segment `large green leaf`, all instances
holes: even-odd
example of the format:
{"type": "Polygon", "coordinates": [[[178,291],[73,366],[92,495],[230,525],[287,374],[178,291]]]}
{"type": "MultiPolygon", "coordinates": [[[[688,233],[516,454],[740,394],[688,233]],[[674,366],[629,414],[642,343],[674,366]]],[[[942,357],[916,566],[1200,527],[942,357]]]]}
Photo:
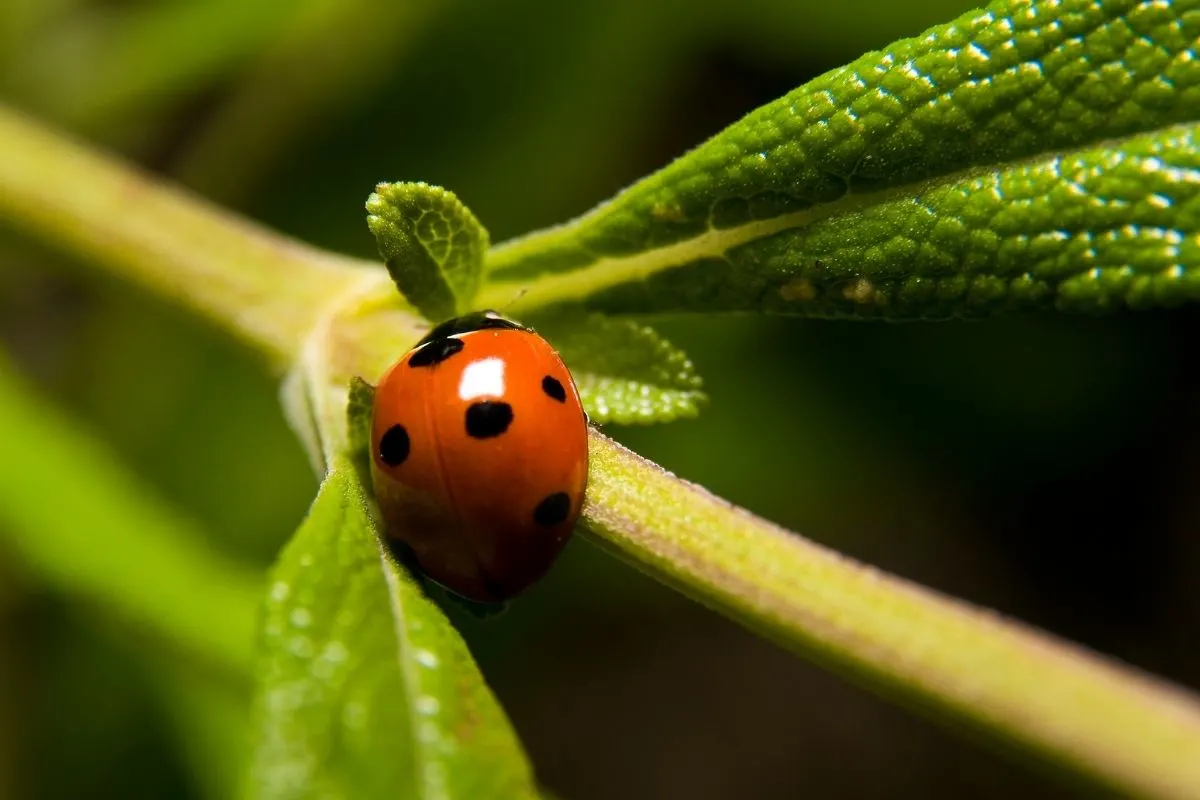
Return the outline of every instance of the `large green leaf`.
{"type": "Polygon", "coordinates": [[[272,574],[263,626],[249,795],[264,798],[335,797],[358,798],[516,798],[536,795],[530,767],[502,709],[488,689],[461,638],[412,577],[383,553],[357,472],[346,458],[337,458],[308,517],[284,551],[272,574]]]}
{"type": "Polygon", "coordinates": [[[759,109],[682,158],[575,221],[498,247],[491,255],[484,303],[501,302],[524,289],[513,310],[569,300],[613,311],[756,310],[824,316],[940,317],[1055,304],[1065,309],[1174,303],[1200,295],[1195,134],[1200,112],[1200,62],[1192,52],[1200,32],[1200,1],[1157,3],[1132,0],[1006,0],[859,59],[759,109]]]}

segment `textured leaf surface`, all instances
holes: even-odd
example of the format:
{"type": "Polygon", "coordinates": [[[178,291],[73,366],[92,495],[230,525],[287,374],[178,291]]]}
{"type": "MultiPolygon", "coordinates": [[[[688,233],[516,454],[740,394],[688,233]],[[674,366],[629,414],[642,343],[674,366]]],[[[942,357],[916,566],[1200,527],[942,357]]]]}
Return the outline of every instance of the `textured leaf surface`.
{"type": "Polygon", "coordinates": [[[352,465],[345,459],[337,459],[309,515],[283,553],[273,573],[265,612],[249,793],[254,797],[443,798],[533,797],[535,793],[530,767],[502,709],[486,686],[460,636],[407,572],[382,555],[365,495],[352,465]]]}
{"type": "Polygon", "coordinates": [[[381,183],[367,201],[368,225],[377,240],[379,249],[397,286],[405,297],[429,320],[439,322],[469,309],[479,287],[484,255],[488,247],[488,234],[471,212],[448,190],[422,183],[381,183]]]}
{"type": "Polygon", "coordinates": [[[1200,0],[1007,0],[855,61],[752,113],[681,159],[572,223],[501,246],[491,254],[485,303],[504,303],[523,291],[512,309],[577,300],[597,309],[654,311],[748,309],[825,316],[937,317],[979,314],[1010,307],[1054,305],[1067,309],[1172,303],[1199,296],[1200,254],[1197,250],[1195,120],[1200,119],[1200,62],[1193,51],[1200,34],[1200,0]]]}
{"type": "Polygon", "coordinates": [[[596,304],[637,311],[657,310],[664,296],[687,310],[760,310],[825,317],[872,316],[901,319],[982,316],[1001,311],[1055,307],[1064,311],[1101,312],[1125,305],[1137,308],[1175,305],[1200,298],[1200,126],[1191,125],[1124,139],[1118,144],[1046,157],[975,177],[929,182],[917,193],[882,193],[846,217],[828,218],[729,250],[724,259],[700,262],[687,269],[661,272],[642,282],[615,287],[595,297],[596,304]],[[695,288],[722,286],[718,293],[695,288]],[[756,277],[749,284],[733,276],[756,277]]]}
{"type": "Polygon", "coordinates": [[[588,415],[595,423],[648,424],[695,417],[706,400],[701,379],[685,353],[648,327],[629,320],[609,318],[603,315],[552,312],[529,316],[526,321],[553,344],[571,371],[588,415]]]}

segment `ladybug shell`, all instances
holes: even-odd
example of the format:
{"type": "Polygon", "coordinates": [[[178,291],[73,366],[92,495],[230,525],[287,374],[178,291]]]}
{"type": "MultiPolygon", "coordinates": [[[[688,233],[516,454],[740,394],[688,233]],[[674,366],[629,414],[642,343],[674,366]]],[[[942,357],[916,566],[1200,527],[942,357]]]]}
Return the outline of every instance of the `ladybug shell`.
{"type": "Polygon", "coordinates": [[[498,602],[516,596],[545,574],[570,536],[581,509],[587,478],[587,422],[574,382],[558,354],[537,334],[494,316],[476,315],[442,324],[384,374],[375,392],[372,426],[372,477],[375,495],[390,536],[408,546],[424,573],[450,590],[473,601],[498,602]]]}

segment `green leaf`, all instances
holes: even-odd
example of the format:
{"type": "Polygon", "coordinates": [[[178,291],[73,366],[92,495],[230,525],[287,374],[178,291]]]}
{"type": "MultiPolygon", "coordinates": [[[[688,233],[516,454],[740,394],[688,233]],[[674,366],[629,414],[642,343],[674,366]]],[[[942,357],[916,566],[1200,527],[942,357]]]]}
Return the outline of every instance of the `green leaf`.
{"type": "Polygon", "coordinates": [[[886,193],[844,218],[821,220],[730,250],[723,261],[698,262],[687,269],[662,272],[638,284],[615,287],[595,298],[595,303],[635,311],[657,310],[664,296],[688,310],[756,310],[824,317],[944,318],[984,316],[998,312],[1054,307],[1063,311],[1102,312],[1124,305],[1137,308],[1174,306],[1200,297],[1200,173],[1199,126],[1192,125],[1127,138],[1098,148],[1045,157],[979,176],[927,182],[917,194],[886,193]],[[717,294],[695,291],[695,287],[719,287],[717,294]]]}
{"type": "Polygon", "coordinates": [[[422,183],[380,183],[367,202],[368,226],[376,238],[380,253],[401,293],[429,320],[439,322],[469,309],[479,288],[484,254],[488,247],[488,233],[452,192],[422,183]]]}
{"type": "MultiPolygon", "coordinates": [[[[779,528],[655,467],[592,430],[588,497],[580,527],[595,540],[666,583],[845,676],[861,680],[898,702],[989,734],[1007,752],[1037,756],[1063,773],[1125,796],[1184,797],[1200,784],[1200,703],[1189,693],[1036,631],[867,567],[779,528]]],[[[119,276],[133,278],[165,299],[183,300],[237,331],[278,365],[303,349],[306,383],[317,391],[313,419],[345,421],[346,386],[353,374],[376,376],[386,354],[420,334],[382,272],[277,238],[243,220],[204,206],[0,109],[0,142],[22,158],[0,159],[0,204],[12,222],[53,249],[73,252],[119,276]],[[377,314],[358,313],[379,300],[377,314]],[[117,193],[129,202],[113,206],[117,193]]],[[[45,495],[49,482],[21,484],[32,463],[60,480],[87,475],[66,488],[89,493],[111,461],[79,459],[73,447],[46,446],[36,404],[25,404],[30,411],[9,417],[33,457],[5,457],[13,497],[45,495]]],[[[69,540],[93,561],[67,560],[108,592],[129,592],[129,607],[162,602],[158,583],[140,587],[124,570],[136,563],[94,547],[94,526],[69,540]]],[[[311,728],[311,741],[345,747],[344,716],[311,728]]],[[[217,574],[194,593],[206,602],[203,637],[223,610],[210,604],[211,593],[223,591],[217,574]]],[[[323,675],[324,663],[292,661],[301,691],[323,675]]],[[[307,749],[309,732],[292,727],[273,742],[307,749]]],[[[296,697],[280,691],[274,711],[287,714],[296,697]]],[[[146,615],[169,620],[177,610],[147,605],[146,615]]],[[[61,501],[58,520],[79,522],[69,503],[61,501]]],[[[335,587],[315,589],[340,604],[335,587]]],[[[358,519],[366,513],[358,501],[350,509],[358,519]]]]}
{"type": "Polygon", "coordinates": [[[650,424],[695,417],[706,400],[700,377],[684,352],[663,338],[652,328],[624,319],[615,319],[599,314],[584,314],[562,311],[531,315],[525,320],[552,343],[571,371],[588,415],[595,423],[650,424]]]}
{"type": "Polygon", "coordinates": [[[1200,61],[1192,52],[1200,31],[1200,11],[1193,2],[1141,3],[1134,0],[1001,1],[831,72],[750,115],[682,158],[575,221],[504,245],[492,252],[483,304],[502,303],[523,290],[512,311],[571,301],[611,311],[754,310],[822,316],[942,317],[1055,305],[1065,310],[1101,309],[1120,304],[1168,305],[1200,296],[1195,132],[1200,112],[1200,61]]]}
{"type": "Polygon", "coordinates": [[[345,797],[479,798],[536,796],[526,757],[501,707],[486,686],[462,639],[409,573],[385,555],[374,528],[368,502],[351,463],[340,457],[333,465],[308,516],[282,554],[272,574],[264,619],[249,795],[262,798],[345,797]]]}
{"type": "Polygon", "coordinates": [[[347,447],[350,455],[361,475],[366,475],[369,468],[369,458],[371,422],[375,388],[360,377],[355,377],[350,381],[347,405],[347,447]]]}

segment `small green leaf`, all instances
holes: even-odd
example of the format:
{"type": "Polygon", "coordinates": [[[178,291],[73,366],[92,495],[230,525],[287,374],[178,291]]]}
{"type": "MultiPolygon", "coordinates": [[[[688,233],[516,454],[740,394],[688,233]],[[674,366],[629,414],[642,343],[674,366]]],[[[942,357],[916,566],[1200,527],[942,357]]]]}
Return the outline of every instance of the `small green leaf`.
{"type": "Polygon", "coordinates": [[[309,514],[282,554],[271,577],[262,633],[249,796],[263,798],[340,797],[369,798],[428,798],[535,797],[536,793],[529,764],[505,714],[483,680],[463,641],[436,605],[425,596],[412,576],[384,555],[372,521],[369,502],[349,461],[337,458],[309,514]]]}
{"type": "Polygon", "coordinates": [[[525,320],[551,342],[571,370],[585,408],[594,423],[650,424],[696,417],[707,398],[701,390],[702,381],[686,354],[649,327],[624,319],[615,319],[599,314],[581,314],[568,311],[553,311],[529,316],[525,320]]]}
{"type": "Polygon", "coordinates": [[[351,457],[360,468],[360,474],[367,474],[361,470],[366,470],[369,456],[371,424],[375,388],[360,377],[355,377],[350,382],[347,406],[347,444],[351,457]]]}
{"type": "Polygon", "coordinates": [[[1200,110],[1200,61],[1194,54],[1200,19],[1194,2],[1151,3],[1134,0],[1003,0],[817,78],[779,100],[764,106],[685,156],[571,223],[503,245],[491,253],[483,304],[502,303],[521,292],[511,311],[569,302],[609,311],[750,310],[822,316],[938,317],[971,316],[1012,308],[1056,305],[1064,310],[1108,308],[1117,305],[1168,305],[1200,297],[1200,262],[1196,133],[1200,110]]]}
{"type": "Polygon", "coordinates": [[[381,183],[367,201],[368,225],[377,240],[379,251],[401,293],[429,320],[439,322],[469,309],[479,288],[484,255],[489,245],[488,233],[470,211],[452,192],[423,183],[381,183]]]}

